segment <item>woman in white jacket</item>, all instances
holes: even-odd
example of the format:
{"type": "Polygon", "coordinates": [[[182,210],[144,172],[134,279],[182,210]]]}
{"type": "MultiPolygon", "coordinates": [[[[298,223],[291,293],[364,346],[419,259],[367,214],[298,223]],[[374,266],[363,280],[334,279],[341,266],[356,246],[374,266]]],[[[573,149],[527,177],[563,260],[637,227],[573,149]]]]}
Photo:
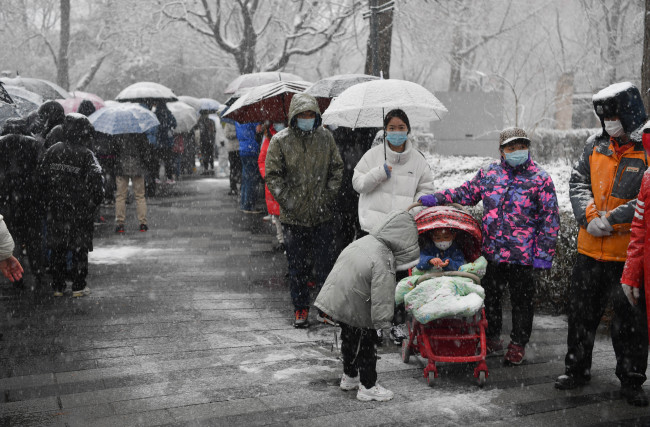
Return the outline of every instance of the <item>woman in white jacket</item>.
{"type": "Polygon", "coordinates": [[[367,233],[384,220],[389,212],[396,209],[404,209],[424,195],[433,190],[433,177],[430,167],[423,154],[414,148],[408,136],[411,130],[407,115],[401,109],[395,109],[387,113],[384,120],[385,143],[375,146],[365,153],[355,168],[353,178],[353,188],[360,194],[359,205],[359,219],[362,230],[367,233]]]}
{"type": "MultiPolygon", "coordinates": [[[[353,175],[353,187],[360,195],[358,208],[360,225],[363,232],[368,233],[385,220],[389,212],[398,209],[405,209],[422,196],[433,190],[433,178],[431,169],[423,154],[414,148],[408,136],[411,130],[409,121],[405,112],[399,108],[388,112],[384,119],[384,144],[376,146],[367,151],[356,166],[353,175]]],[[[406,336],[401,326],[404,314],[403,308],[397,308],[389,336],[397,346],[406,336]]],[[[378,331],[380,342],[384,336],[378,331]]],[[[398,274],[396,281],[402,279],[398,274]]]]}

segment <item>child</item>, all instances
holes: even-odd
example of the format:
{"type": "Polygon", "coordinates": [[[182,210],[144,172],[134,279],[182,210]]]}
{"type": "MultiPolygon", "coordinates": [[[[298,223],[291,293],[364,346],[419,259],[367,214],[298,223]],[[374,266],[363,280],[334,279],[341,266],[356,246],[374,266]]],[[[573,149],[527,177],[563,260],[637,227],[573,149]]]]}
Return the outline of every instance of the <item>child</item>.
{"type": "Polygon", "coordinates": [[[416,224],[412,216],[404,211],[392,211],[368,235],[353,242],[344,249],[338,258],[314,304],[319,309],[339,321],[341,328],[341,350],[343,358],[344,370],[340,385],[341,389],[348,390],[358,389],[357,399],[364,401],[387,401],[393,398],[393,393],[377,384],[376,357],[375,345],[377,338],[376,330],[390,327],[394,312],[395,276],[396,270],[406,270],[417,263],[419,255],[418,236],[416,224]]]}
{"type": "Polygon", "coordinates": [[[420,261],[416,268],[422,271],[433,269],[437,271],[458,271],[460,266],[464,265],[466,261],[463,253],[454,242],[456,234],[451,228],[438,228],[426,234],[427,240],[420,252],[420,261]]]}

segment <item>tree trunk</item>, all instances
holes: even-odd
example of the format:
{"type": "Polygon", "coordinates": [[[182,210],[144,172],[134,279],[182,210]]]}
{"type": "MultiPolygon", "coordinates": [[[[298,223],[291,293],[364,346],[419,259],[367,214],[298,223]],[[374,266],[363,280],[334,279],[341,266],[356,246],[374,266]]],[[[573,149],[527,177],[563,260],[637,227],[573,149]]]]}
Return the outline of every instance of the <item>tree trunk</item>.
{"type": "Polygon", "coordinates": [[[60,0],[60,40],[57,67],[57,81],[58,85],[69,91],[69,73],[68,50],[70,38],[70,12],[71,8],[70,4],[70,0],[60,0]]]}
{"type": "Polygon", "coordinates": [[[572,128],[573,104],[573,96],[574,72],[566,72],[561,75],[556,84],[555,113],[556,129],[566,130],[572,128]]]}
{"type": "Polygon", "coordinates": [[[463,47],[463,36],[459,27],[454,28],[453,45],[450,55],[450,73],[448,89],[449,92],[459,92],[462,79],[462,72],[463,58],[459,53],[463,47]]]}
{"type": "Polygon", "coordinates": [[[645,106],[646,112],[650,112],[650,96],[647,91],[650,90],[650,15],[650,0],[645,0],[644,36],[643,55],[641,76],[642,84],[642,97],[645,106]]]}
{"type": "Polygon", "coordinates": [[[108,55],[107,54],[100,57],[96,60],[90,68],[88,72],[82,77],[76,85],[74,91],[85,91],[86,88],[90,83],[99,69],[101,65],[104,60],[108,55]]]}
{"type": "Polygon", "coordinates": [[[370,24],[371,29],[367,44],[367,51],[365,69],[365,73],[371,75],[382,75],[387,79],[390,75],[390,71],[392,40],[393,12],[392,8],[381,13],[372,13],[372,11],[390,2],[392,0],[370,0],[369,3],[371,9],[370,24]],[[375,42],[377,47],[375,48],[375,42]]]}

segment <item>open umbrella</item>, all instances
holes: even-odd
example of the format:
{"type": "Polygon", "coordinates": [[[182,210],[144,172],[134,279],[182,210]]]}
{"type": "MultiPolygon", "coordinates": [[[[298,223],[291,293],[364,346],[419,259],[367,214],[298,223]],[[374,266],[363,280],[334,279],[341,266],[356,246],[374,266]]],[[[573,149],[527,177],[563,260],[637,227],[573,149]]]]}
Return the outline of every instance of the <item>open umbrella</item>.
{"type": "Polygon", "coordinates": [[[428,125],[432,121],[438,120],[448,112],[442,103],[429,91],[420,85],[407,81],[395,79],[380,79],[354,85],[344,91],[332,101],[330,105],[323,115],[323,124],[342,126],[353,128],[362,127],[383,127],[383,121],[384,115],[393,109],[401,109],[408,115],[410,123],[418,123],[428,125]]]}
{"type": "Polygon", "coordinates": [[[170,89],[163,85],[152,82],[138,82],[127,87],[120,92],[115,99],[121,102],[141,102],[153,99],[166,102],[171,102],[179,100],[174,93],[170,89]]]}
{"type": "Polygon", "coordinates": [[[1,78],[0,80],[7,86],[16,86],[24,88],[39,95],[45,100],[66,99],[72,96],[64,89],[58,85],[47,80],[32,78],[17,77],[15,78],[1,78]]]}
{"type": "Polygon", "coordinates": [[[14,102],[13,100],[4,87],[3,83],[1,81],[0,83],[0,102],[2,102],[6,104],[13,104],[14,102]]]}
{"type": "Polygon", "coordinates": [[[38,109],[40,105],[44,102],[43,98],[39,95],[28,90],[22,87],[12,86],[6,86],[5,88],[7,92],[13,100],[19,115],[24,116],[38,109]]]}
{"type": "Polygon", "coordinates": [[[6,121],[11,118],[21,118],[17,111],[15,105],[0,101],[0,130],[6,121]]]}
{"type": "Polygon", "coordinates": [[[288,119],[288,112],[291,100],[294,94],[302,92],[312,84],[304,81],[291,82],[287,81],[280,81],[253,88],[234,102],[223,115],[222,117],[228,118],[240,123],[260,122],[266,120],[274,122],[286,122],[288,119]]]}
{"type": "Polygon", "coordinates": [[[199,111],[201,112],[216,113],[219,108],[221,105],[219,102],[213,99],[209,98],[201,98],[200,101],[199,111]]]}
{"type": "Polygon", "coordinates": [[[177,126],[174,130],[174,134],[190,132],[197,122],[196,110],[192,106],[180,101],[167,103],[167,106],[176,120],[177,126]]]}
{"type": "Polygon", "coordinates": [[[201,105],[201,100],[198,98],[192,96],[182,95],[183,96],[178,96],[178,100],[185,103],[189,105],[195,109],[197,113],[200,109],[201,105]]]}
{"type": "Polygon", "coordinates": [[[154,127],[160,125],[154,113],[147,109],[135,103],[122,103],[118,105],[105,107],[89,116],[89,120],[93,125],[96,131],[112,135],[130,133],[144,133],[154,127]]]}
{"type": "Polygon", "coordinates": [[[332,99],[333,98],[338,96],[345,90],[354,85],[373,80],[378,80],[379,77],[363,74],[342,74],[340,75],[336,75],[322,79],[316,82],[304,92],[313,96],[317,99],[321,112],[324,112],[328,107],[332,99]]]}
{"type": "Polygon", "coordinates": [[[67,99],[57,99],[56,101],[60,103],[64,108],[64,112],[67,114],[73,112],[77,112],[80,104],[84,100],[91,101],[97,111],[105,106],[105,104],[103,99],[96,95],[91,93],[77,91],[72,93],[71,91],[72,97],[67,99]]]}
{"type": "Polygon", "coordinates": [[[233,94],[240,89],[245,88],[249,88],[280,81],[305,81],[302,77],[289,73],[275,72],[261,72],[257,73],[253,73],[241,75],[232,81],[226,88],[224,92],[226,94],[233,94]]]}

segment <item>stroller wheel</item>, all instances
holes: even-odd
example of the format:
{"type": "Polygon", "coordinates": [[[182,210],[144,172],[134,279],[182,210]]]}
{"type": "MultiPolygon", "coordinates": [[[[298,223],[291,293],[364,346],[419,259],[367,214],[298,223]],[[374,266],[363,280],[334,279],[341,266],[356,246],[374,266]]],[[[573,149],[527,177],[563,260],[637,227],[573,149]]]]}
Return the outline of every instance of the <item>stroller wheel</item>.
{"type": "Polygon", "coordinates": [[[404,363],[409,363],[411,352],[408,342],[410,340],[406,339],[405,338],[402,342],[402,359],[404,363]]]}
{"type": "Polygon", "coordinates": [[[433,387],[435,382],[435,372],[433,371],[429,371],[427,377],[427,383],[429,387],[433,387]]]}
{"type": "Polygon", "coordinates": [[[478,381],[478,385],[481,389],[486,383],[486,373],[485,371],[481,371],[479,374],[478,381]]]}

